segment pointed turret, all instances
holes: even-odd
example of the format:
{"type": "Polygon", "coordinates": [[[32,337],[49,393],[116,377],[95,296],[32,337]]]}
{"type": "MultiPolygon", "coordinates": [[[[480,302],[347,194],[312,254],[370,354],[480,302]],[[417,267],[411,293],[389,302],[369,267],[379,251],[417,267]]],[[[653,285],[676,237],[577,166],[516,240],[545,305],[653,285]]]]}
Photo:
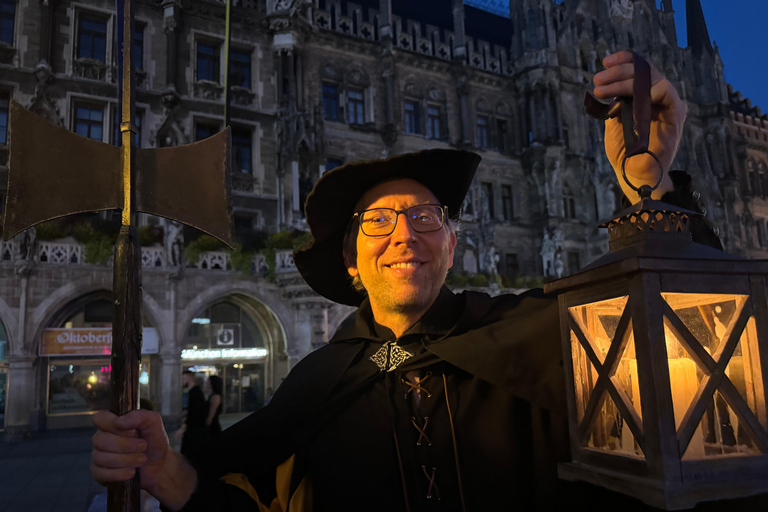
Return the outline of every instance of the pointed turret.
{"type": "Polygon", "coordinates": [[[710,56],[713,55],[713,49],[706,24],[700,0],[686,0],[686,15],[687,29],[688,47],[691,48],[694,56],[699,58],[705,50],[710,56]]]}

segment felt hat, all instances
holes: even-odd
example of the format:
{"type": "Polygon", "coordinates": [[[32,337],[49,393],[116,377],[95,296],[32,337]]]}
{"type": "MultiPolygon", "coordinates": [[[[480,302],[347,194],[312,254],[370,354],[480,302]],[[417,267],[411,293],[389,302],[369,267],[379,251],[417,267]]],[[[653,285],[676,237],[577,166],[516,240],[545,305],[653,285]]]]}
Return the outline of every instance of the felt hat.
{"type": "Polygon", "coordinates": [[[305,214],[312,238],[294,252],[294,262],[308,285],[321,295],[335,302],[358,307],[366,295],[354,289],[343,258],[342,248],[345,232],[354,213],[355,205],[363,194],[378,183],[398,178],[414,179],[429,188],[439,201],[448,208],[450,218],[458,218],[461,207],[481,158],[477,154],[461,150],[439,149],[431,149],[394,156],[380,160],[351,162],[324,173],[308,196],[305,205],[305,214]]]}

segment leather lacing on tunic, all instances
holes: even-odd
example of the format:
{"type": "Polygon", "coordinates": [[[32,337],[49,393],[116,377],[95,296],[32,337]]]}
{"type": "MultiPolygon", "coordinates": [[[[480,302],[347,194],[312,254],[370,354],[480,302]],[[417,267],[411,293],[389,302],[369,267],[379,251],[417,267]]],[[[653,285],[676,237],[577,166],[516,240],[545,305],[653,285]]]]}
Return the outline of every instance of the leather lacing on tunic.
{"type": "MultiPolygon", "coordinates": [[[[467,512],[462,483],[461,473],[458,455],[458,448],[452,409],[450,404],[446,375],[442,373],[442,377],[446,407],[448,416],[453,447],[454,460],[462,511],[467,512]]],[[[433,375],[429,370],[423,377],[414,376],[413,381],[401,378],[401,383],[407,388],[403,395],[406,400],[411,395],[418,406],[424,393],[427,398],[431,398],[431,394],[424,386],[433,375]]],[[[391,401],[387,399],[388,409],[394,440],[405,503],[406,511],[410,512],[411,508],[409,502],[406,479],[395,422],[395,417],[391,401]]],[[[437,475],[437,468],[422,465],[421,470],[427,481],[427,499],[441,499],[439,488],[436,481],[437,475]]],[[[425,416],[423,425],[420,425],[416,417],[412,415],[411,423],[418,433],[417,446],[422,446],[422,442],[431,447],[431,441],[428,434],[429,422],[429,416],[425,416]]],[[[387,396],[391,398],[391,379],[385,378],[388,392],[387,396]]]]}

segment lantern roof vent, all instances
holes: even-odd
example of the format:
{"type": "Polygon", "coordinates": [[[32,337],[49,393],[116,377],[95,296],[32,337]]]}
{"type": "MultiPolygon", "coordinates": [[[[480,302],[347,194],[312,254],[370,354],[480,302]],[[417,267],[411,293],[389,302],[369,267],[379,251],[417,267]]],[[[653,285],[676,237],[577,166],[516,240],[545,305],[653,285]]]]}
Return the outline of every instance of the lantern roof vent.
{"type": "Polygon", "coordinates": [[[619,213],[616,218],[602,223],[599,227],[606,227],[609,232],[609,252],[586,266],[584,271],[600,267],[622,260],[633,258],[708,259],[717,260],[740,260],[741,258],[709,246],[693,242],[690,229],[692,220],[701,217],[700,213],[675,206],[650,198],[646,190],[641,190],[642,200],[619,213]]]}

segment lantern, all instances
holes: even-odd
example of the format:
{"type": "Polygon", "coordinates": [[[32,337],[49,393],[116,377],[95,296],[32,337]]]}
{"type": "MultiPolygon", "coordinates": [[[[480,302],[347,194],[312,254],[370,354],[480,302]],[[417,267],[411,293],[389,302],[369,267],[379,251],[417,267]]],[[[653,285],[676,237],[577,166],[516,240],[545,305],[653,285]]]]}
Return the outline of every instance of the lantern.
{"type": "Polygon", "coordinates": [[[768,364],[768,305],[766,301],[768,261],[745,260],[691,241],[689,226],[694,213],[650,199],[651,187],[641,187],[641,201],[604,225],[609,231],[611,251],[579,273],[545,285],[545,292],[558,294],[566,380],[572,461],[558,466],[560,478],[585,481],[635,497],[655,507],[670,510],[689,508],[702,501],[741,497],[768,491],[768,413],[766,409],[766,388],[768,364]]]}

